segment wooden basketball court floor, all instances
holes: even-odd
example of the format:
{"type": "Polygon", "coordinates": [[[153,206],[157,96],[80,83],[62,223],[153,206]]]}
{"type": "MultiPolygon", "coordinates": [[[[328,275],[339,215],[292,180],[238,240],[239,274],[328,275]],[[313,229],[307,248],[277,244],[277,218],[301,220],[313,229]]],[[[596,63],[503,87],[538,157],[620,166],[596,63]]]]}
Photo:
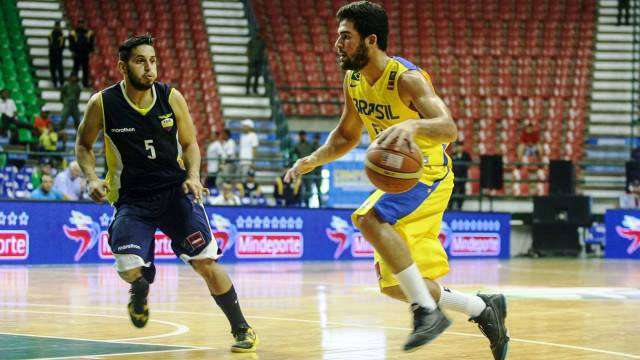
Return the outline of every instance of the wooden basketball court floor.
{"type": "MultiPolygon", "coordinates": [[[[229,352],[231,338],[226,320],[209,296],[205,285],[188,266],[173,264],[159,264],[157,278],[150,295],[151,320],[145,329],[136,329],[129,322],[125,308],[128,297],[127,288],[109,265],[62,266],[0,266],[0,359],[68,358],[87,359],[335,359],[492,359],[487,341],[475,326],[462,315],[448,312],[455,324],[435,342],[409,355],[400,349],[409,331],[410,317],[407,305],[379,295],[371,261],[334,263],[323,262],[244,263],[226,266],[234,281],[247,317],[260,336],[261,342],[257,354],[233,354],[229,352]]],[[[640,263],[627,261],[544,259],[515,259],[510,261],[472,260],[452,262],[452,271],[444,280],[445,284],[465,292],[504,292],[509,300],[508,324],[512,340],[508,359],[640,359],[640,263]]]]}

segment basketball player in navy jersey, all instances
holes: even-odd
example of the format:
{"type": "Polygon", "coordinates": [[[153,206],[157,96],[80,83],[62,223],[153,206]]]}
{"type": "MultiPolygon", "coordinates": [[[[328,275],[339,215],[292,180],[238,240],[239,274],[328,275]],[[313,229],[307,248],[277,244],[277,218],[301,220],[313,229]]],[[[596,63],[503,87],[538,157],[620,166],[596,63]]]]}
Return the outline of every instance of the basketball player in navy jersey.
{"type": "Polygon", "coordinates": [[[154,234],[158,228],[172,239],[171,246],[177,256],[190,265],[204,278],[215,301],[229,320],[235,341],[231,348],[232,352],[254,352],[258,342],[257,336],[244,318],[231,280],[217,260],[220,254],[201,201],[206,192],[199,180],[200,154],[187,104],[181,93],[168,85],[156,81],[157,63],[152,37],[147,34],[127,39],[119,48],[118,70],[123,74],[123,80],[93,95],[89,101],[83,121],[79,127],[75,147],[77,159],[87,180],[91,198],[97,202],[109,201],[115,208],[114,218],[109,228],[109,244],[114,254],[118,275],[131,285],[128,309],[132,323],[139,328],[146,326],[149,316],[147,296],[155,275],[154,258],[154,234]],[[93,146],[101,129],[103,131],[108,172],[105,181],[96,176],[93,146]]]}

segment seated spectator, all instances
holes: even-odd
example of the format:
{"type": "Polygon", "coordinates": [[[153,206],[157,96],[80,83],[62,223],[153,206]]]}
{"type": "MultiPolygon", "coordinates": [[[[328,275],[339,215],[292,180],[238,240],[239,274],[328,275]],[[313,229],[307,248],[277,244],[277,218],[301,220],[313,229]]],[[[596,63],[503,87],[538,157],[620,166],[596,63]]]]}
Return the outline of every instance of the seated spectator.
{"type": "Polygon", "coordinates": [[[229,182],[225,181],[222,185],[220,194],[212,199],[211,205],[226,206],[237,206],[241,204],[240,198],[233,192],[233,185],[229,182]]]}
{"type": "Polygon", "coordinates": [[[42,158],[40,161],[39,167],[35,169],[35,170],[31,175],[31,181],[33,188],[38,188],[40,185],[42,180],[42,176],[49,175],[53,179],[57,174],[57,170],[52,165],[51,159],[47,158],[42,158]]]}
{"type": "Polygon", "coordinates": [[[540,142],[540,137],[539,132],[535,130],[534,125],[530,122],[526,122],[524,129],[521,134],[520,138],[520,142],[517,148],[518,159],[521,161],[527,161],[531,157],[541,157],[543,153],[542,145],[540,142]]]}
{"type": "Polygon", "coordinates": [[[57,191],[53,189],[53,180],[51,176],[47,174],[43,174],[41,179],[41,183],[39,187],[34,190],[31,194],[30,198],[34,200],[62,200],[63,196],[57,191]]]}
{"type": "Polygon", "coordinates": [[[280,177],[276,178],[274,186],[274,197],[276,201],[276,206],[300,206],[301,200],[300,188],[301,188],[302,177],[297,177],[295,181],[288,183],[284,181],[284,177],[286,172],[290,169],[286,168],[280,177]]]}
{"type": "Polygon", "coordinates": [[[20,136],[19,129],[33,130],[33,126],[30,122],[24,121],[17,117],[17,108],[14,100],[10,96],[10,92],[6,89],[0,90],[0,134],[5,135],[7,134],[7,130],[10,130],[10,143],[13,144],[27,143],[31,140],[31,136],[27,139],[21,139],[20,136]]]}
{"type": "Polygon", "coordinates": [[[55,131],[51,122],[50,121],[46,128],[42,133],[39,138],[39,144],[42,151],[47,151],[56,152],[58,145],[58,135],[55,131]]]}
{"type": "Polygon", "coordinates": [[[16,105],[13,99],[11,99],[9,91],[6,89],[2,89],[0,92],[0,134],[6,135],[8,129],[17,119],[16,117],[17,109],[16,105]]]}
{"type": "Polygon", "coordinates": [[[77,162],[73,160],[67,168],[56,176],[54,184],[54,188],[63,195],[63,200],[71,200],[73,201],[81,199],[86,185],[85,179],[81,176],[81,170],[77,162]]]}
{"type": "Polygon", "coordinates": [[[50,118],[49,117],[49,112],[45,110],[42,110],[40,114],[40,115],[35,117],[34,125],[34,135],[38,137],[39,137],[47,130],[49,126],[52,122],[50,118]]]}
{"type": "Polygon", "coordinates": [[[634,180],[629,186],[626,192],[620,196],[619,201],[619,207],[625,209],[636,209],[640,208],[640,180],[634,180]]]}
{"type": "Polygon", "coordinates": [[[253,170],[249,170],[246,181],[240,185],[239,189],[243,205],[263,205],[267,202],[260,188],[260,185],[255,182],[255,173],[253,170]]]}

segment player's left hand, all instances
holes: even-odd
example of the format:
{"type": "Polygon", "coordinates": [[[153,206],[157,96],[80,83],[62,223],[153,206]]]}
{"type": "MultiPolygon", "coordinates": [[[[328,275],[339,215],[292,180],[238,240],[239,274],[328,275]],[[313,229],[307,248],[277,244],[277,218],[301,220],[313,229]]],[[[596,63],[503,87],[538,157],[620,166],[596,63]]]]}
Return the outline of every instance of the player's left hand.
{"type": "Polygon", "coordinates": [[[191,193],[194,197],[194,201],[199,203],[203,203],[203,198],[209,195],[209,190],[203,187],[200,179],[187,178],[182,184],[182,188],[185,194],[191,193]]]}
{"type": "Polygon", "coordinates": [[[397,150],[402,150],[410,152],[412,151],[412,144],[415,131],[413,121],[406,121],[392,126],[383,131],[377,138],[376,141],[379,146],[391,148],[397,150]]]}

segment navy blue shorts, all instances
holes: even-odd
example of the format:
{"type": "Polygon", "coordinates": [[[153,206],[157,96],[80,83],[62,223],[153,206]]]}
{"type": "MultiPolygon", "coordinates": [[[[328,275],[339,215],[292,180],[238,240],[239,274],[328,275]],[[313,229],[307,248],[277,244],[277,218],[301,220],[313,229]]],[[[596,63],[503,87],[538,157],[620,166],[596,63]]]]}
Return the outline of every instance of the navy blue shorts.
{"type": "Polygon", "coordinates": [[[116,208],[115,216],[109,228],[109,244],[116,259],[116,265],[119,271],[125,271],[141,266],[153,269],[155,245],[155,233],[158,228],[171,239],[171,247],[175,254],[186,262],[194,258],[210,258],[217,259],[220,253],[216,242],[212,240],[212,234],[207,215],[202,205],[194,202],[191,194],[185,195],[180,186],[164,190],[154,195],[121,204],[116,208]]]}

